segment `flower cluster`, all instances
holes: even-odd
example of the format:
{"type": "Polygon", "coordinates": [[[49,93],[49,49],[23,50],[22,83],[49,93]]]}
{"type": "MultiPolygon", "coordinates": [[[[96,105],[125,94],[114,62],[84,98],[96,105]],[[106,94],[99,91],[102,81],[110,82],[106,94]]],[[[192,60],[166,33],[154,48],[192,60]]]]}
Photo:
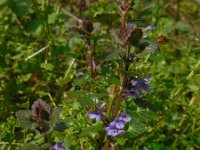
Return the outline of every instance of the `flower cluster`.
{"type": "Polygon", "coordinates": [[[131,117],[126,115],[126,113],[124,112],[122,112],[120,117],[115,118],[114,121],[111,122],[107,128],[106,126],[106,132],[108,136],[114,137],[116,136],[124,133],[124,125],[125,127],[124,123],[129,122],[131,121],[131,117]]]}
{"type": "Polygon", "coordinates": [[[143,91],[145,92],[149,92],[151,91],[151,87],[148,83],[148,81],[151,79],[147,78],[142,78],[138,80],[134,80],[131,76],[128,80],[126,89],[125,96],[133,96],[138,97],[143,91]]]}
{"type": "Polygon", "coordinates": [[[65,150],[65,149],[62,144],[63,143],[57,143],[53,145],[50,149],[51,150],[65,150]]]}

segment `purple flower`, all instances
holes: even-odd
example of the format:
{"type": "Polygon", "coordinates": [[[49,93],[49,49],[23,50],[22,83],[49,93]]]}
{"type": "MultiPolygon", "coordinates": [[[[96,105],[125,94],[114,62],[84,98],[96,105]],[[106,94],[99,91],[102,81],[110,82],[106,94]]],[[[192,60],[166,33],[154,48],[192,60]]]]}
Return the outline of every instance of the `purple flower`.
{"type": "Polygon", "coordinates": [[[101,117],[100,114],[94,113],[89,113],[88,115],[90,119],[96,119],[96,121],[100,120],[101,117]]]}
{"type": "Polygon", "coordinates": [[[143,29],[145,31],[152,30],[156,29],[156,27],[152,25],[148,25],[147,27],[143,29]]]}
{"type": "Polygon", "coordinates": [[[106,126],[106,131],[107,135],[112,137],[123,134],[124,132],[124,130],[120,129],[118,129],[112,126],[108,126],[107,128],[106,126]]]}
{"type": "Polygon", "coordinates": [[[127,116],[125,112],[122,112],[120,118],[119,116],[120,120],[123,120],[125,122],[130,122],[132,118],[129,116],[127,116]]]}
{"type": "Polygon", "coordinates": [[[84,75],[85,74],[81,71],[80,71],[75,75],[78,77],[80,77],[84,75]]]}
{"type": "Polygon", "coordinates": [[[125,94],[127,96],[133,96],[137,97],[143,92],[149,92],[151,91],[151,87],[148,83],[148,80],[149,82],[150,78],[142,78],[138,80],[134,80],[131,76],[128,80],[125,94]]]}
{"type": "Polygon", "coordinates": [[[50,149],[51,150],[65,150],[65,149],[62,144],[63,143],[57,143],[53,145],[50,149]]]}
{"type": "Polygon", "coordinates": [[[148,85],[148,81],[151,79],[147,78],[141,78],[143,79],[139,79],[136,83],[136,87],[140,92],[145,91],[146,92],[150,92],[151,90],[151,88],[149,84],[148,85]]]}
{"type": "Polygon", "coordinates": [[[110,125],[106,127],[106,131],[107,135],[112,137],[123,134],[125,131],[123,130],[125,126],[124,123],[129,122],[130,122],[131,118],[132,117],[127,116],[125,112],[122,112],[120,117],[115,118],[114,121],[113,121],[109,124],[110,125]]]}
{"type": "Polygon", "coordinates": [[[114,118],[116,119],[109,124],[112,126],[113,126],[118,129],[123,129],[124,128],[124,124],[123,120],[118,119],[120,118],[114,118]]]}
{"type": "Polygon", "coordinates": [[[105,124],[108,124],[109,120],[108,119],[102,112],[98,107],[95,108],[97,109],[93,112],[88,113],[88,117],[91,119],[95,119],[97,121],[101,119],[105,124]]]}

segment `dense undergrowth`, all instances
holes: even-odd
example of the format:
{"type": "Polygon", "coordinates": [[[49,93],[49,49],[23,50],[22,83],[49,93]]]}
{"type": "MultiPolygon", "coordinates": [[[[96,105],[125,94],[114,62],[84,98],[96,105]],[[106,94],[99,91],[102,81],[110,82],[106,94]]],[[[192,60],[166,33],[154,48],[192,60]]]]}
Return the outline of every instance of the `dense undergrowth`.
{"type": "MultiPolygon", "coordinates": [[[[110,108],[110,112],[106,111],[109,107],[108,101],[113,99],[115,104],[120,93],[119,87],[122,82],[121,78],[127,74],[123,69],[125,62],[123,47],[117,45],[115,33],[113,31],[121,26],[120,12],[115,1],[102,0],[98,1],[90,0],[37,0],[33,1],[29,0],[1,0],[0,5],[0,123],[0,149],[48,149],[60,141],[66,149],[99,149],[108,143],[116,149],[144,149],[152,150],[175,149],[200,149],[200,14],[199,10],[200,0],[162,0],[137,0],[127,15],[126,25],[132,24],[143,29],[150,25],[153,30],[148,31],[148,37],[152,43],[159,47],[156,51],[150,49],[150,53],[146,51],[138,56],[140,58],[133,57],[134,64],[130,64],[127,78],[132,80],[132,76],[138,80],[142,78],[150,79],[151,92],[142,92],[140,98],[122,95],[124,99],[121,103],[121,112],[125,110],[131,118],[130,123],[125,123],[125,133],[114,138],[106,136],[105,129],[112,120],[121,114],[115,107],[110,108]],[[97,121],[89,119],[88,114],[95,111],[99,111],[106,115],[99,114],[103,121],[97,121]],[[37,115],[37,105],[47,113],[39,118],[37,115]],[[43,121],[37,119],[45,119],[43,121]]],[[[141,38],[137,34],[136,39],[141,38]]]]}

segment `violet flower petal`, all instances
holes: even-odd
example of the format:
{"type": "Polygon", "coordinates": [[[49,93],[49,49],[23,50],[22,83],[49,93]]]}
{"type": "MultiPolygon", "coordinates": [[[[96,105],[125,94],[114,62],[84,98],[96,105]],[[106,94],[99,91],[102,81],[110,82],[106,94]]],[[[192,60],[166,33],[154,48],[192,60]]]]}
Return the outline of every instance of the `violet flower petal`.
{"type": "Polygon", "coordinates": [[[115,127],[118,129],[123,129],[124,127],[124,123],[121,121],[117,122],[116,121],[115,127]]]}
{"type": "Polygon", "coordinates": [[[90,119],[96,119],[96,121],[100,120],[100,115],[93,113],[89,113],[88,116],[90,119]]]}
{"type": "Polygon", "coordinates": [[[65,149],[62,145],[62,143],[57,143],[53,145],[50,149],[51,150],[65,150],[65,149]]]}

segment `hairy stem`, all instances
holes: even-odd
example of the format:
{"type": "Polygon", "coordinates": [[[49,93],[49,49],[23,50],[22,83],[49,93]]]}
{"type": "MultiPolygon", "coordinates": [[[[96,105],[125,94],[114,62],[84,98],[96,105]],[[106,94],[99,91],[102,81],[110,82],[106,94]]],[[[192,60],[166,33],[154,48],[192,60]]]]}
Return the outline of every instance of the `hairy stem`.
{"type": "Polygon", "coordinates": [[[114,112],[114,117],[117,117],[118,113],[120,109],[120,105],[123,97],[125,86],[126,88],[126,82],[128,73],[127,75],[128,72],[129,64],[127,61],[125,64],[125,74],[123,78],[122,79],[121,85],[119,93],[119,96],[117,100],[116,106],[114,112]]]}
{"type": "Polygon", "coordinates": [[[111,139],[107,139],[104,145],[104,150],[109,150],[110,140],[111,139]]]}
{"type": "Polygon", "coordinates": [[[126,18],[126,11],[122,11],[122,12],[121,16],[122,14],[121,19],[121,27],[122,29],[125,28],[126,18]]]}
{"type": "Polygon", "coordinates": [[[106,117],[109,118],[110,116],[110,115],[112,108],[113,101],[115,96],[116,91],[116,87],[113,83],[111,93],[109,96],[109,101],[107,110],[106,115],[106,117]]]}
{"type": "Polygon", "coordinates": [[[88,61],[90,67],[91,77],[94,77],[95,70],[95,66],[93,56],[93,47],[91,45],[87,45],[88,55],[88,59],[87,57],[88,61]]]}

